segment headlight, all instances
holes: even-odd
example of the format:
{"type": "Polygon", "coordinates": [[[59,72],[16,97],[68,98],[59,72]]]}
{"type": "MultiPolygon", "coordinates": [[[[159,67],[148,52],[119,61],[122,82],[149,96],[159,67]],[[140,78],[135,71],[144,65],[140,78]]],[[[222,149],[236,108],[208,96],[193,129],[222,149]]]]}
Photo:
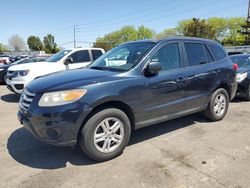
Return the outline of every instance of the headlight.
{"type": "Polygon", "coordinates": [[[236,75],[237,81],[237,83],[239,83],[246,79],[248,75],[248,73],[239,73],[236,75]]]}
{"type": "Polygon", "coordinates": [[[70,90],[54,92],[46,93],[43,94],[39,102],[39,106],[44,107],[48,107],[64,105],[70,103],[71,103],[78,100],[83,96],[86,94],[87,90],[85,89],[76,89],[74,90],[70,90]]]}
{"type": "Polygon", "coordinates": [[[21,76],[26,76],[29,72],[29,70],[22,70],[20,71],[16,71],[14,72],[14,76],[18,77],[21,76]]]}

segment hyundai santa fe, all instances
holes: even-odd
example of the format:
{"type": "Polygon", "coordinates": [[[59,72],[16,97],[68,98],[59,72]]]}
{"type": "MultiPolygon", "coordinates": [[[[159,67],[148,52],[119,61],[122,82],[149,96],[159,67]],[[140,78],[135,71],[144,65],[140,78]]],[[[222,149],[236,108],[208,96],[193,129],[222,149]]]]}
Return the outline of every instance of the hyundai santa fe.
{"type": "Polygon", "coordinates": [[[145,40],[126,43],[116,47],[100,57],[85,69],[70,70],[38,78],[29,83],[22,94],[19,102],[20,108],[18,115],[20,123],[38,139],[53,145],[66,146],[73,146],[78,144],[85,154],[92,159],[98,161],[105,161],[113,158],[121,154],[128,143],[133,130],[175,118],[202,111],[207,118],[212,121],[222,120],[226,114],[229,106],[229,102],[235,95],[237,87],[236,80],[236,67],[219,44],[210,40],[182,37],[184,38],[171,38],[159,40],[145,40]]]}

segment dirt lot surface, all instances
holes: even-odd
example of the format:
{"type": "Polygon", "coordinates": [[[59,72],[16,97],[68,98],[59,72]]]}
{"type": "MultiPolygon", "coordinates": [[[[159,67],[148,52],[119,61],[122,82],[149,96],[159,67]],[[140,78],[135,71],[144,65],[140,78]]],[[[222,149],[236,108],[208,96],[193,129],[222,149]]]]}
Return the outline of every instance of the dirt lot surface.
{"type": "Polygon", "coordinates": [[[219,122],[213,123],[206,121],[201,115],[197,114],[138,130],[133,133],[130,144],[121,156],[111,161],[98,164],[90,160],[83,155],[79,148],[67,148],[51,146],[37,140],[19,124],[16,115],[18,108],[18,97],[10,93],[4,86],[0,86],[0,165],[0,187],[54,187],[120,187],[200,187],[210,187],[214,188],[219,187],[250,187],[250,103],[238,100],[231,103],[228,114],[224,120],[219,122]]]}

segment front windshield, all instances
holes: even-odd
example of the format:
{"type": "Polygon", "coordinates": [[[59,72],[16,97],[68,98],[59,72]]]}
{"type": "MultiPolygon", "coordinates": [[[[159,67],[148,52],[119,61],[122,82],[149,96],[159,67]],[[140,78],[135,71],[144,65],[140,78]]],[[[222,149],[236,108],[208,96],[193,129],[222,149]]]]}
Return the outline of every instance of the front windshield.
{"type": "Polygon", "coordinates": [[[46,62],[56,62],[60,60],[66,55],[70,52],[72,51],[70,50],[63,50],[55,54],[49,58],[48,58],[46,62]]]}
{"type": "Polygon", "coordinates": [[[239,67],[250,67],[250,55],[245,55],[243,56],[237,56],[231,57],[232,61],[237,64],[238,64],[239,67]]]}
{"type": "Polygon", "coordinates": [[[29,60],[27,59],[21,59],[16,61],[12,63],[11,64],[11,65],[15,65],[27,62],[29,60]]]}
{"type": "Polygon", "coordinates": [[[134,43],[122,45],[115,48],[114,48],[99,58],[90,65],[89,68],[105,69],[121,71],[126,71],[130,69],[135,66],[146,53],[155,46],[155,43],[148,42],[146,43],[134,43]]]}

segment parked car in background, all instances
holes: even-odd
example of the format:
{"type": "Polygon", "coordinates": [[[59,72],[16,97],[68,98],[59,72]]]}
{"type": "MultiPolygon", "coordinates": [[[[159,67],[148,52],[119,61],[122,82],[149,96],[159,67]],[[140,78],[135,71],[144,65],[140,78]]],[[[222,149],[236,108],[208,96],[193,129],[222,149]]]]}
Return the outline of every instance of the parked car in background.
{"type": "Polygon", "coordinates": [[[237,78],[238,88],[236,96],[239,97],[243,98],[246,100],[250,101],[250,54],[244,54],[240,55],[234,55],[230,57],[234,63],[236,63],[239,67],[238,71],[237,72],[237,78]]]}
{"type": "Polygon", "coordinates": [[[28,58],[30,56],[26,55],[20,55],[15,57],[15,61],[25,58],[28,58]]]}
{"type": "Polygon", "coordinates": [[[0,55],[0,64],[9,64],[10,62],[10,60],[11,56],[5,55],[0,55]]]}
{"type": "Polygon", "coordinates": [[[7,71],[10,66],[22,64],[36,62],[42,62],[47,60],[50,56],[46,55],[47,56],[43,56],[28,58],[24,58],[9,64],[0,65],[0,83],[6,84],[7,80],[7,71]]]}
{"type": "Polygon", "coordinates": [[[102,55],[104,52],[104,50],[99,48],[78,48],[71,50],[63,50],[54,55],[47,59],[47,61],[38,64],[36,63],[30,63],[12,66],[8,69],[7,78],[7,85],[9,89],[13,92],[17,94],[21,94],[23,90],[27,83],[28,83],[36,78],[52,73],[65,70],[81,68],[85,67],[102,55]]]}
{"type": "Polygon", "coordinates": [[[37,138],[50,144],[64,146],[71,146],[78,143],[86,155],[97,161],[103,161],[111,159],[121,154],[129,141],[132,130],[201,111],[212,121],[218,121],[223,119],[227,112],[230,100],[235,96],[237,86],[235,66],[220,44],[210,40],[190,38],[170,38],[156,41],[152,40],[130,42],[119,46],[111,50],[92,63],[87,68],[56,73],[35,79],[27,85],[22,94],[19,103],[20,109],[18,115],[20,122],[37,138]]]}

